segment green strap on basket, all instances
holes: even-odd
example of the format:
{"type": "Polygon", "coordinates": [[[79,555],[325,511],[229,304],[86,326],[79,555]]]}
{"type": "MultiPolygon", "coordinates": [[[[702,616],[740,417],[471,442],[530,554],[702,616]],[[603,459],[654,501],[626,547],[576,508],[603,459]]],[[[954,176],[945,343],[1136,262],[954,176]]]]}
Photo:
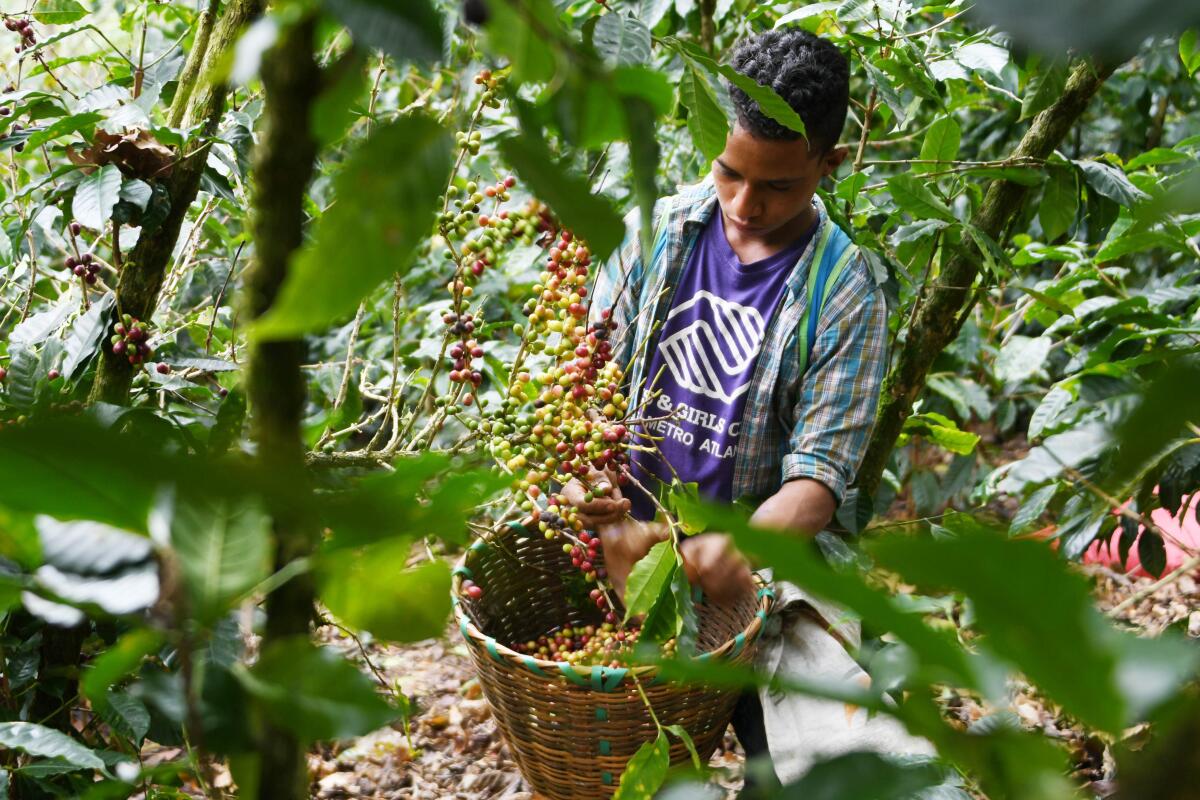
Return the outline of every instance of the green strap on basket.
{"type": "Polygon", "coordinates": [[[583,688],[589,688],[589,684],[571,665],[566,662],[557,662],[558,667],[563,676],[567,678],[574,684],[583,688]]]}
{"type": "Polygon", "coordinates": [[[765,623],[766,619],[766,612],[761,609],[756,612],[756,616],[765,623]]]}
{"type": "Polygon", "coordinates": [[[492,658],[497,661],[503,660],[497,650],[497,643],[495,639],[491,637],[487,637],[485,640],[485,645],[492,658]]]}
{"type": "Polygon", "coordinates": [[[470,639],[468,628],[468,619],[464,616],[460,622],[460,631],[464,638],[470,639]]]}
{"type": "Polygon", "coordinates": [[[744,647],[746,639],[745,635],[742,633],[738,633],[734,638],[734,647],[731,654],[732,657],[735,657],[741,652],[744,647]]]}
{"type": "Polygon", "coordinates": [[[592,687],[595,691],[610,692],[616,689],[623,680],[628,670],[624,668],[608,668],[601,666],[591,668],[592,687]]]}
{"type": "Polygon", "coordinates": [[[608,721],[608,715],[607,710],[603,707],[597,707],[595,711],[595,716],[598,721],[608,721]]]}
{"type": "Polygon", "coordinates": [[[775,594],[773,590],[769,587],[765,587],[758,590],[756,595],[756,599],[761,599],[765,596],[769,596],[773,599],[775,598],[775,594]]]}
{"type": "Polygon", "coordinates": [[[549,677],[545,672],[538,667],[535,660],[531,657],[525,654],[522,658],[523,663],[529,670],[542,677],[549,677]]]}
{"type": "Polygon", "coordinates": [[[474,580],[473,571],[464,565],[457,565],[452,571],[452,575],[461,575],[468,579],[474,580]]]}
{"type": "Polygon", "coordinates": [[[507,523],[509,528],[516,534],[519,535],[528,536],[529,532],[526,526],[518,520],[512,520],[507,523]]]}
{"type": "Polygon", "coordinates": [[[482,539],[478,539],[472,543],[469,549],[473,551],[478,551],[482,550],[486,548],[488,543],[482,539]]]}
{"type": "Polygon", "coordinates": [[[603,756],[607,756],[611,754],[611,743],[607,740],[599,740],[598,745],[598,752],[603,756]]]}
{"type": "Polygon", "coordinates": [[[611,772],[605,771],[601,773],[601,781],[606,785],[611,785],[613,782],[613,776],[611,772]]]}

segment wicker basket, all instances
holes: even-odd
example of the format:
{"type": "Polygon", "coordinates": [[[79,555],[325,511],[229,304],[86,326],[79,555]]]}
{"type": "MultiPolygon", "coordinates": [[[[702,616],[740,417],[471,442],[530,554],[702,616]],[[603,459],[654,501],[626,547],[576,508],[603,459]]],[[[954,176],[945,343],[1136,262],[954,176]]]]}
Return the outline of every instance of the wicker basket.
{"type": "MultiPolygon", "coordinates": [[[[654,739],[655,729],[634,682],[635,674],[663,725],[681,724],[690,734],[702,759],[707,761],[723,737],[737,699],[737,692],[659,681],[655,667],[620,668],[580,667],[523,655],[503,644],[530,640],[560,626],[596,624],[601,621],[597,609],[580,610],[569,603],[563,577],[574,570],[560,543],[530,533],[515,523],[503,531],[475,542],[455,569],[453,588],[456,618],[500,730],[521,771],[534,790],[556,800],[579,800],[611,797],[628,760],[644,742],[654,739]],[[477,601],[463,595],[461,581],[468,577],[485,590],[477,601]]],[[[716,609],[699,605],[698,658],[724,658],[738,663],[750,660],[774,594],[761,584],[756,598],[751,592],[733,608],[716,609]]],[[[671,761],[676,764],[690,758],[683,743],[671,736],[671,761]]]]}

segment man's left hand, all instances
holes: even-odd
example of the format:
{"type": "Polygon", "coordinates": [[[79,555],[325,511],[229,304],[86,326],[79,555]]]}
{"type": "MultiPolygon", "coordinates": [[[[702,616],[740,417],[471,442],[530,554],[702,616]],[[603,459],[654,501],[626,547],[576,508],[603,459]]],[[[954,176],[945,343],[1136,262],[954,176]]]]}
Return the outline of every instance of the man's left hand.
{"type": "Polygon", "coordinates": [[[754,583],[747,560],[735,547],[729,534],[713,533],[703,533],[686,538],[679,544],[687,576],[692,585],[699,585],[707,598],[718,604],[733,604],[746,592],[754,589],[754,583]]]}

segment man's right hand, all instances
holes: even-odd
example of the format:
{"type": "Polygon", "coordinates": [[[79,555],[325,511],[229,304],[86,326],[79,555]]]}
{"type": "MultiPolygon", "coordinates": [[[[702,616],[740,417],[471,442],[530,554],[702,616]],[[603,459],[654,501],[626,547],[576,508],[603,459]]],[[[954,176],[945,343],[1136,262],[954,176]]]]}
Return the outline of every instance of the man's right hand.
{"type": "Polygon", "coordinates": [[[587,476],[588,483],[594,487],[605,485],[611,487],[604,497],[594,495],[591,501],[585,499],[590,490],[578,479],[573,478],[564,486],[561,493],[566,497],[568,503],[575,508],[584,527],[595,531],[604,525],[613,525],[624,519],[631,506],[630,501],[623,497],[611,474],[592,469],[587,476]]]}

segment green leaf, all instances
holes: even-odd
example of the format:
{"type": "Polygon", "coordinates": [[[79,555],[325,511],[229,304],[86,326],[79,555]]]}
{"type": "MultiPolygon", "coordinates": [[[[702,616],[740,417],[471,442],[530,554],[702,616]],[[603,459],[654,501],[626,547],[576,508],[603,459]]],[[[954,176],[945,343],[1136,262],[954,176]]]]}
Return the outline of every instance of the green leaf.
{"type": "MultiPolygon", "coordinates": [[[[128,451],[122,438],[88,425],[69,425],[58,419],[54,424],[47,423],[5,427],[0,433],[0,502],[12,509],[51,514],[62,519],[87,519],[106,523],[128,530],[140,531],[145,529],[147,513],[152,503],[154,487],[147,470],[140,464],[125,459],[128,451]],[[89,441],[89,447],[80,447],[79,441],[89,441]]],[[[12,382],[18,361],[14,356],[7,382],[12,382]]],[[[9,384],[10,396],[15,387],[9,384]]]]}
{"type": "Polygon", "coordinates": [[[80,688],[96,708],[101,708],[107,703],[108,691],[124,677],[137,671],[145,657],[155,652],[162,646],[163,638],[160,632],[147,628],[138,628],[124,635],[111,647],[99,655],[81,675],[80,688]]]}
{"type": "Polygon", "coordinates": [[[3,383],[8,394],[8,401],[20,408],[30,408],[37,398],[38,373],[37,368],[37,357],[31,349],[23,347],[12,348],[8,349],[8,374],[3,383]]]}
{"type": "Polygon", "coordinates": [[[105,765],[102,759],[92,751],[65,734],[51,728],[28,722],[0,722],[0,748],[17,750],[36,756],[51,758],[61,758],[75,767],[82,769],[105,770],[105,765]]]}
{"type": "Polygon", "coordinates": [[[1038,217],[1045,241],[1049,243],[1055,241],[1069,230],[1075,219],[1079,203],[1079,191],[1075,170],[1060,167],[1051,169],[1039,204],[1038,217]]]}
{"type": "Polygon", "coordinates": [[[1179,37],[1179,53],[1181,61],[1189,76],[1194,76],[1200,69],[1200,35],[1195,28],[1184,31],[1179,37]]]}
{"type": "Polygon", "coordinates": [[[874,752],[853,752],[816,763],[798,781],[787,786],[780,794],[779,798],[794,798],[806,800],[846,800],[853,798],[876,800],[909,800],[917,796],[924,798],[932,796],[919,793],[942,782],[943,778],[939,769],[931,763],[904,764],[889,760],[874,752]]]}
{"type": "Polygon", "coordinates": [[[718,102],[714,91],[706,77],[693,66],[689,64],[683,71],[680,79],[679,90],[680,103],[688,110],[687,125],[697,149],[709,160],[715,159],[724,149],[729,130],[728,120],[718,102]]]}
{"type": "Polygon", "coordinates": [[[664,540],[654,545],[646,556],[634,564],[627,579],[625,600],[626,608],[626,621],[635,615],[647,613],[658,598],[670,584],[671,578],[677,567],[677,557],[671,540],[664,540]]]}
{"type": "Polygon", "coordinates": [[[544,82],[552,79],[555,75],[556,65],[555,55],[540,33],[534,30],[526,20],[521,11],[536,17],[544,28],[555,34],[564,34],[557,21],[558,15],[545,0],[534,0],[534,2],[523,2],[518,6],[505,2],[488,2],[490,17],[487,24],[488,42],[491,49],[508,58],[511,64],[513,79],[519,84],[544,82]]]}
{"type": "Polygon", "coordinates": [[[960,430],[952,420],[940,414],[925,413],[913,415],[905,420],[903,431],[907,433],[917,433],[927,438],[932,442],[952,452],[964,455],[972,453],[980,439],[979,435],[960,430]]]}
{"type": "Polygon", "coordinates": [[[1038,439],[1044,434],[1049,426],[1053,425],[1059,415],[1073,399],[1072,392],[1060,386],[1055,386],[1044,396],[1034,411],[1031,417],[1028,430],[1028,436],[1030,440],[1038,439]]]}
{"type": "Polygon", "coordinates": [[[692,738],[685,728],[681,725],[676,724],[672,725],[664,725],[664,729],[670,732],[682,741],[687,749],[692,759],[693,765],[696,770],[702,770],[702,763],[692,738]]]}
{"type": "Polygon", "coordinates": [[[1151,575],[1155,577],[1161,577],[1166,568],[1167,562],[1165,548],[1161,536],[1149,530],[1143,530],[1137,541],[1137,548],[1138,558],[1143,568],[1151,575]]]}
{"type": "Polygon", "coordinates": [[[655,741],[644,743],[629,761],[623,773],[613,800],[651,800],[664,782],[670,763],[669,743],[666,734],[660,731],[655,741]]]}
{"type": "Polygon", "coordinates": [[[598,259],[604,259],[620,245],[624,232],[622,220],[605,196],[592,193],[587,181],[562,165],[551,155],[544,140],[525,134],[500,141],[500,148],[504,157],[530,185],[533,193],[549,205],[556,215],[581,238],[585,240],[598,259]]]}
{"type": "Polygon", "coordinates": [[[321,600],[337,618],[354,629],[368,631],[377,638],[399,642],[410,642],[440,636],[444,631],[451,609],[451,575],[449,566],[441,560],[428,561],[406,570],[405,563],[411,549],[411,539],[401,539],[384,542],[358,550],[339,550],[321,557],[319,569],[321,600]]]}
{"type": "Polygon", "coordinates": [[[310,114],[310,123],[314,137],[323,148],[343,138],[356,119],[366,114],[368,90],[368,83],[365,67],[368,55],[365,51],[356,51],[352,62],[336,75],[336,81],[318,95],[310,114]]]}
{"type": "Polygon", "coordinates": [[[52,24],[57,25],[66,24],[80,20],[88,14],[87,10],[75,0],[42,0],[37,4],[33,14],[34,18],[44,24],[52,24]]]}
{"type": "Polygon", "coordinates": [[[1023,502],[1011,521],[1009,531],[1010,535],[1015,535],[1021,533],[1038,521],[1057,492],[1059,486],[1055,483],[1051,483],[1038,489],[1023,502]]]}
{"type": "Polygon", "coordinates": [[[85,112],[64,117],[43,128],[36,130],[26,141],[26,147],[35,148],[60,136],[78,131],[93,129],[99,121],[103,119],[103,115],[95,112],[85,112]]]}
{"type": "Polygon", "coordinates": [[[638,10],[637,17],[643,21],[647,27],[652,28],[656,26],[670,10],[673,5],[673,0],[637,0],[638,10]]]}
{"type": "Polygon", "coordinates": [[[1104,162],[1088,159],[1073,161],[1082,171],[1089,186],[1097,192],[1124,207],[1130,207],[1146,199],[1148,195],[1129,181],[1124,172],[1104,162]]]}
{"type": "Polygon", "coordinates": [[[109,163],[82,178],[77,186],[72,206],[73,218],[87,228],[103,232],[119,197],[122,179],[121,173],[117,165],[109,163]]]}
{"type": "Polygon", "coordinates": [[[445,35],[443,17],[429,0],[322,0],[329,12],[347,27],[356,43],[382,50],[392,56],[400,63],[411,61],[429,63],[440,59],[443,53],[445,35]]]}
{"type": "Polygon", "coordinates": [[[238,503],[219,498],[209,499],[193,495],[177,500],[173,511],[170,527],[171,545],[177,556],[191,603],[190,614],[208,625],[224,615],[237,599],[268,575],[271,561],[271,520],[258,505],[248,500],[238,503]]]}
{"type": "Polygon", "coordinates": [[[425,116],[411,115],[379,128],[349,158],[333,180],[332,194],[338,198],[317,223],[313,241],[294,257],[276,304],[254,324],[255,335],[265,339],[292,338],[306,332],[322,329],[338,319],[353,313],[362,297],[396,273],[406,273],[417,246],[430,231],[437,208],[437,198],[446,185],[452,161],[450,140],[444,128],[425,116]]]}
{"type": "MultiPolygon", "coordinates": [[[[957,157],[961,139],[961,128],[952,116],[942,116],[935,121],[927,131],[921,147],[919,158],[923,161],[951,162],[957,157]]],[[[913,166],[913,172],[928,172],[935,171],[945,168],[939,164],[919,164],[913,166]]]]}
{"type": "Polygon", "coordinates": [[[144,213],[153,196],[153,190],[151,185],[139,179],[124,179],[119,195],[120,200],[128,202],[136,206],[144,213]]]}
{"type": "Polygon", "coordinates": [[[1001,347],[999,355],[996,359],[993,372],[996,379],[1009,384],[1015,384],[1028,379],[1040,372],[1048,356],[1052,343],[1051,338],[1047,336],[1031,337],[1016,335],[1001,347]]]}
{"type": "Polygon", "coordinates": [[[115,293],[109,292],[93,303],[89,311],[75,321],[70,329],[66,342],[66,355],[61,372],[68,380],[72,378],[77,370],[95,351],[107,328],[109,320],[109,312],[115,303],[115,293]]]}
{"type": "Polygon", "coordinates": [[[6,232],[0,230],[0,267],[8,267],[12,265],[14,254],[11,240],[6,232]]]}
{"type": "MultiPolygon", "coordinates": [[[[1144,713],[1154,696],[1162,697],[1173,688],[1171,676],[1155,676],[1153,691],[1144,696],[1130,692],[1136,670],[1156,656],[1159,647],[1175,648],[1180,641],[1148,642],[1112,628],[1095,607],[1088,580],[1071,570],[1040,541],[1008,539],[996,533],[964,529],[955,538],[939,540],[891,537],[874,540],[869,549],[880,565],[896,572],[925,591],[959,591],[969,598],[987,647],[1014,663],[1046,694],[1087,725],[1109,732],[1120,731],[1144,713]],[[1072,643],[1068,649],[1059,646],[1063,641],[1072,643]]],[[[1200,656],[1199,651],[1183,657],[1184,663],[1170,665],[1171,675],[1192,667],[1200,656]]]]}
{"type": "Polygon", "coordinates": [[[258,703],[268,718],[305,741],[340,739],[363,735],[387,724],[397,717],[397,711],[386,703],[377,692],[374,683],[332,648],[314,648],[305,635],[273,642],[265,648],[256,664],[250,669],[235,664],[235,674],[246,690],[258,703]]]}
{"type": "MultiPolygon", "coordinates": [[[[1128,254],[1157,248],[1181,250],[1185,252],[1187,247],[1186,241],[1181,237],[1177,238],[1164,231],[1142,231],[1134,233],[1123,233],[1110,240],[1106,240],[1095,256],[1095,261],[1100,262],[1111,261],[1128,254]]],[[[1118,229],[1115,225],[1110,234],[1118,229]]]]}
{"type": "Polygon", "coordinates": [[[914,219],[939,219],[949,222],[955,222],[956,218],[950,208],[932,192],[924,180],[913,174],[905,173],[887,179],[888,188],[896,205],[901,209],[910,213],[914,219]]]}
{"type": "Polygon", "coordinates": [[[110,722],[115,718],[122,729],[136,742],[140,743],[145,737],[150,728],[151,720],[149,711],[141,701],[124,692],[115,692],[109,691],[106,697],[109,713],[110,722]]]}
{"type": "Polygon", "coordinates": [[[602,16],[596,24],[593,35],[593,46],[609,66],[647,64],[651,58],[651,34],[646,25],[636,18],[616,12],[610,12],[602,16]]]}
{"type": "Polygon", "coordinates": [[[699,47],[691,42],[668,37],[664,41],[693,62],[697,62],[711,72],[722,76],[742,90],[756,103],[764,114],[790,130],[802,134],[806,133],[803,121],[797,112],[788,105],[771,87],[759,84],[752,79],[739,73],[730,66],[718,63],[699,47]]]}
{"type": "Polygon", "coordinates": [[[1020,120],[1032,117],[1048,107],[1061,96],[1064,89],[1068,73],[1067,67],[1064,61],[1056,58],[1030,77],[1023,96],[1020,120]]]}
{"type": "Polygon", "coordinates": [[[674,600],[675,612],[675,624],[673,632],[677,639],[677,650],[682,653],[694,653],[698,637],[699,625],[698,617],[692,597],[692,588],[687,578],[686,572],[680,564],[674,571],[670,580],[670,592],[674,600]]]}
{"type": "Polygon", "coordinates": [[[209,432],[208,445],[209,456],[218,457],[223,455],[240,440],[247,410],[245,393],[238,387],[230,389],[218,408],[215,422],[209,432]]]}

